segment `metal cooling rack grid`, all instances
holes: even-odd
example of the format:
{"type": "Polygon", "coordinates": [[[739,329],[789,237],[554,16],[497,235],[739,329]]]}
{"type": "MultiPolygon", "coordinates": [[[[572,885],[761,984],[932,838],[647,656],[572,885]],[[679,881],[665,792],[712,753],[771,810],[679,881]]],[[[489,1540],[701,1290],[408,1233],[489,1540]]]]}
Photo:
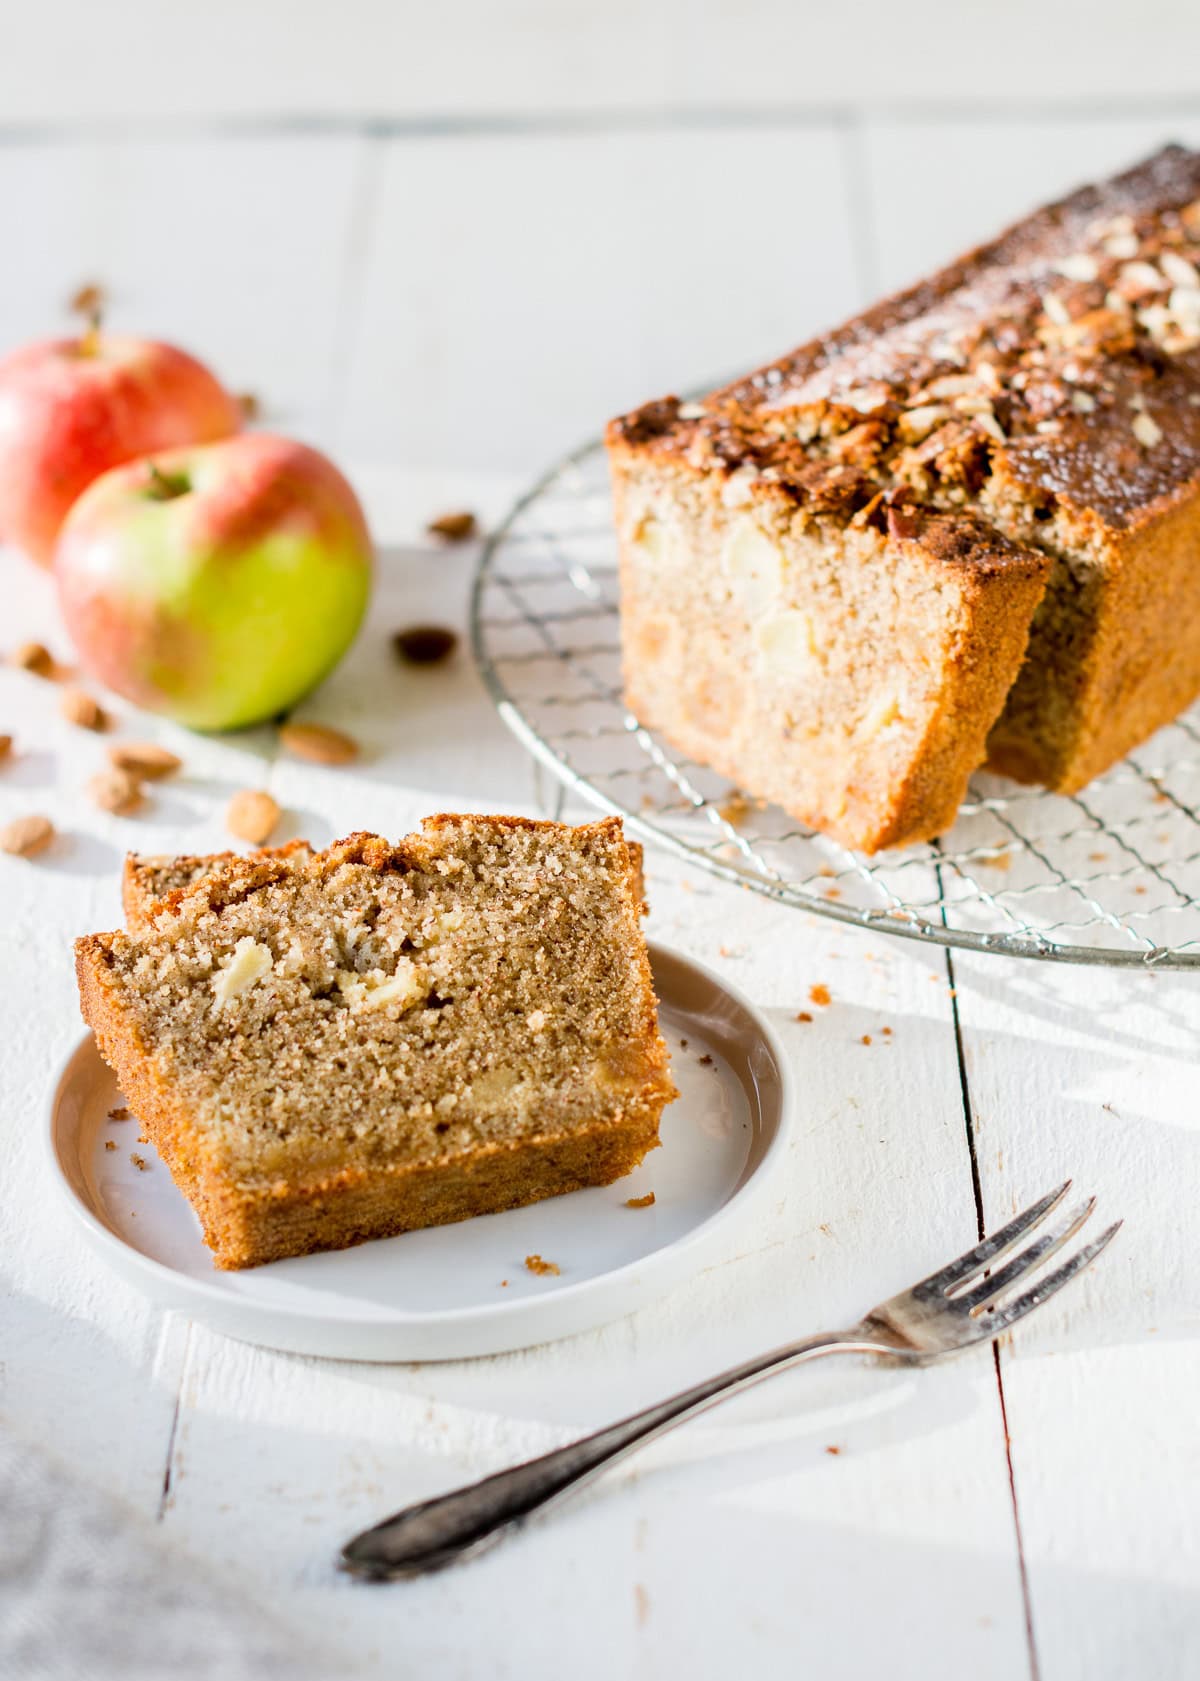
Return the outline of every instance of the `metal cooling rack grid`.
{"type": "Polygon", "coordinates": [[[808,911],[940,944],[1069,962],[1200,969],[1200,711],[1181,718],[1076,797],[1061,797],[978,774],[953,829],[941,841],[867,859],[801,827],[779,810],[744,799],[721,777],[676,753],[626,711],[621,694],[615,553],[604,451],[594,443],[560,464],[519,502],[484,550],[475,584],[471,630],[479,669],[505,722],[562,781],[597,806],[622,815],[630,830],[711,872],[808,911]]]}

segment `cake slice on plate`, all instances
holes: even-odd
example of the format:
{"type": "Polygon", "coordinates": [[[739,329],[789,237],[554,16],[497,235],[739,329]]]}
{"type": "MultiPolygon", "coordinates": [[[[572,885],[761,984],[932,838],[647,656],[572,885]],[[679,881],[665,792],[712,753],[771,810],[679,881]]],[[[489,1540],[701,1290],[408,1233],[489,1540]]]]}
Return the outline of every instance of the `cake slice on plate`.
{"type": "MultiPolygon", "coordinates": [[[[173,892],[182,891],[226,865],[248,855],[229,852],[204,855],[126,855],[122,878],[122,902],[129,930],[140,933],[148,928],[155,905],[173,892]]],[[[297,839],[277,848],[262,848],[249,855],[255,859],[310,855],[312,850],[307,840],[297,839]]]]}
{"type": "Polygon", "coordinates": [[[361,833],[316,854],[301,848],[228,860],[195,859],[191,883],[164,876],[166,898],[136,901],[135,931],[96,934],[77,941],[76,961],[83,1013],[144,1127],[196,1211],[219,1268],[236,1268],[505,1209],[626,1175],[657,1144],[660,1114],[673,1095],[640,920],[641,870],[615,818],[575,828],[521,819],[443,815],[397,843],[361,833]]]}

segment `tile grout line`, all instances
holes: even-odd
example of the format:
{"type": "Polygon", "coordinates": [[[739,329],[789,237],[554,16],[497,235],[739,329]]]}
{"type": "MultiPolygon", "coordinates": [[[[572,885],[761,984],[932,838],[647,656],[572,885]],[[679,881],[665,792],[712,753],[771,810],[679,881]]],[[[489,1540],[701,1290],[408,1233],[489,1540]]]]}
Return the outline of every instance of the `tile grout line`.
{"type": "MultiPolygon", "coordinates": [[[[1040,1670],[1035,1637],[1032,1601],[1009,1429],[999,1340],[993,1342],[991,1350],[999,1404],[1007,1475],[1013,1519],[1031,1681],[1040,1681],[1040,1670]]],[[[944,949],[945,965],[949,986],[956,1059],[976,1215],[977,1236],[980,1241],[987,1235],[974,1123],[958,1002],[952,948],[944,949]]]]}

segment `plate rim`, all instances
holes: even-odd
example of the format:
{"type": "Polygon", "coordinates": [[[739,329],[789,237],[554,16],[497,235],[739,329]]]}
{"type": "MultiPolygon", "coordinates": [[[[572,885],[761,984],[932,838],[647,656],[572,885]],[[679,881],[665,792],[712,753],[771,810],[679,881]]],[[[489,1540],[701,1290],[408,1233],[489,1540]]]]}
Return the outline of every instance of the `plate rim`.
{"type": "MultiPolygon", "coordinates": [[[[783,1040],[763,1009],[713,967],[677,947],[647,939],[652,965],[656,954],[690,969],[731,998],[746,1014],[768,1048],[779,1077],[778,1120],[757,1165],[718,1207],[681,1235],[635,1259],[576,1282],[557,1287],[545,1296],[513,1299],[426,1312],[391,1310],[386,1315],[359,1321],[292,1303],[262,1303],[227,1290],[219,1281],[183,1273],[133,1246],[106,1224],[80,1196],[65,1170],[57,1145],[58,1119],[62,1090],[75,1060],[87,1049],[100,1053],[90,1029],[77,1040],[51,1071],[43,1110],[42,1141],[50,1176],[87,1238],[101,1253],[112,1256],[116,1271],[144,1275],[151,1298],[198,1296],[218,1308],[268,1315],[294,1324],[382,1333],[468,1328],[474,1323],[503,1326],[546,1310],[551,1302],[557,1310],[595,1293],[635,1281],[638,1272],[668,1256],[677,1256],[737,1217],[779,1167],[787,1149],[795,1115],[797,1084],[783,1040]]],[[[258,1346],[274,1346],[265,1338],[258,1346]]]]}

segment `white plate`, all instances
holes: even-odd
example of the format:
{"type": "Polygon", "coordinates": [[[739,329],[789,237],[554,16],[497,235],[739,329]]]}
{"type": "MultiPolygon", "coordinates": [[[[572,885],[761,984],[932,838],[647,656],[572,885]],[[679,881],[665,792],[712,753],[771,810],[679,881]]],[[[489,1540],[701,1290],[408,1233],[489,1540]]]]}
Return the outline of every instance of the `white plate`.
{"type": "Polygon", "coordinates": [[[238,1272],[216,1272],[195,1216],[150,1144],[139,1144],[136,1119],[112,1123],[107,1113],[123,1101],[90,1036],[72,1054],[55,1087],[50,1109],[49,1143],[53,1172],[88,1237],[107,1262],[148,1296],[247,1342],[313,1355],[378,1361],[447,1359],[506,1351],[581,1331],[630,1312],[735,1248],[735,1232],[783,1155],[791,1106],[791,1081],[779,1041],[757,1009],[708,969],[663,947],[650,947],[662,1024],[681,1097],[664,1112],[661,1144],[634,1173],[609,1187],[582,1191],[512,1211],[238,1272]],[[534,1276],[523,1263],[532,1252],[560,1266],[560,1275],[534,1276]],[[626,1201],[651,1191],[655,1205],[631,1210],[626,1201]]]}

